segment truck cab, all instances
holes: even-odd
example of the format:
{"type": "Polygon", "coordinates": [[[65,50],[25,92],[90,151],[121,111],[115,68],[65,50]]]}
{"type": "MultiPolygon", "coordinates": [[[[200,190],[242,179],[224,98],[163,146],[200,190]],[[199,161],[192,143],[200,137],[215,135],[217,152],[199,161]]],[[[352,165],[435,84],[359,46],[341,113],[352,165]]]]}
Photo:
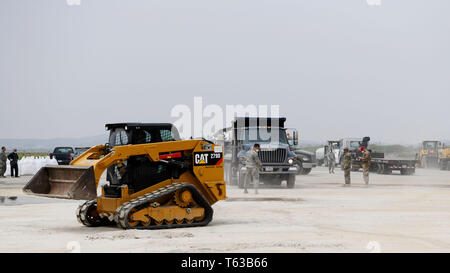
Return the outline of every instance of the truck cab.
{"type": "Polygon", "coordinates": [[[335,156],[335,164],[339,164],[340,162],[339,151],[340,153],[340,141],[334,140],[329,140],[328,142],[327,140],[327,145],[324,146],[324,162],[325,166],[328,166],[328,154],[331,148],[335,156]]]}
{"type": "Polygon", "coordinates": [[[351,153],[353,158],[355,158],[358,153],[361,146],[368,147],[368,141],[370,141],[370,137],[366,137],[361,140],[361,138],[344,138],[340,140],[339,141],[339,151],[338,155],[339,163],[342,167],[342,165],[344,154],[344,148],[348,148],[350,153],[351,153]]]}

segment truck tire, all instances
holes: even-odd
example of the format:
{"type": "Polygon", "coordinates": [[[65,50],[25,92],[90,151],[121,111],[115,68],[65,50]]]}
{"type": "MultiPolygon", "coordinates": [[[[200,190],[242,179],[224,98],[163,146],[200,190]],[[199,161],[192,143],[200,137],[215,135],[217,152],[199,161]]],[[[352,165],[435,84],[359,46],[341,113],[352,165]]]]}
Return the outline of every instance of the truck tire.
{"type": "Polygon", "coordinates": [[[297,168],[297,175],[303,174],[302,173],[303,171],[302,162],[297,161],[295,164],[296,164],[297,168]]]}
{"type": "Polygon", "coordinates": [[[294,188],[295,186],[295,178],[296,178],[295,174],[289,174],[287,181],[287,188],[294,188]]]}
{"type": "Polygon", "coordinates": [[[377,174],[381,174],[382,170],[381,171],[382,165],[380,163],[376,163],[378,164],[375,166],[377,166],[375,171],[376,171],[377,174]]]}
{"type": "Polygon", "coordinates": [[[414,173],[414,171],[410,169],[401,169],[401,175],[413,175],[414,173]]]}
{"type": "Polygon", "coordinates": [[[439,169],[442,170],[446,170],[448,169],[448,165],[447,162],[441,160],[440,162],[439,160],[439,169]]]}
{"type": "Polygon", "coordinates": [[[308,169],[303,169],[301,173],[301,175],[307,175],[313,170],[310,168],[308,169]]]}

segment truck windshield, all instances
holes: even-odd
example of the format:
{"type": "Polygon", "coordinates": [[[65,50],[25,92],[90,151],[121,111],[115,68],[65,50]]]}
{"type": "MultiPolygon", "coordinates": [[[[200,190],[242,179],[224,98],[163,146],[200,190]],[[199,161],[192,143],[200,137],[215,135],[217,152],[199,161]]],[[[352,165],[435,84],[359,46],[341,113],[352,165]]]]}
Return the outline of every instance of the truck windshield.
{"type": "Polygon", "coordinates": [[[333,144],[332,145],[332,149],[335,150],[339,150],[339,144],[335,143],[333,144]]]}
{"type": "Polygon", "coordinates": [[[88,150],[90,148],[75,148],[75,154],[81,154],[88,150]]]}
{"type": "Polygon", "coordinates": [[[69,147],[57,147],[59,148],[55,148],[54,153],[73,153],[73,149],[69,147]]]}
{"type": "Polygon", "coordinates": [[[361,146],[361,142],[359,141],[351,141],[350,143],[350,147],[353,148],[360,148],[361,146]]]}
{"type": "Polygon", "coordinates": [[[270,129],[262,128],[264,129],[254,128],[248,128],[250,129],[243,130],[241,136],[240,140],[241,140],[245,143],[279,143],[288,144],[286,133],[284,129],[270,129]]]}

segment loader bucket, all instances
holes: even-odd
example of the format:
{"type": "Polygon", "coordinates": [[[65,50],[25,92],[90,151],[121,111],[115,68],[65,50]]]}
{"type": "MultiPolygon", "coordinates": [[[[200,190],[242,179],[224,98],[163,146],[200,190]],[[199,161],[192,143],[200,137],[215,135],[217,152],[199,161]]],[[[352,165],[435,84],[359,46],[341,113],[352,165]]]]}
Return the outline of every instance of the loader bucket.
{"type": "Polygon", "coordinates": [[[94,174],[94,170],[92,166],[75,166],[71,165],[65,166],[57,166],[47,165],[39,170],[25,186],[22,190],[27,194],[55,198],[86,200],[91,200],[97,197],[95,178],[94,174]]]}

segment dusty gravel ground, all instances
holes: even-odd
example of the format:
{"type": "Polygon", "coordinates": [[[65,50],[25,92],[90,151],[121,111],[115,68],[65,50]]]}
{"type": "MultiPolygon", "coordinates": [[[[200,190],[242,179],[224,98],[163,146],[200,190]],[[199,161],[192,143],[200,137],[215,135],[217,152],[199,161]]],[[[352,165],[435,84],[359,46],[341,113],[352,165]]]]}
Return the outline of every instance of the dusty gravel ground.
{"type": "Polygon", "coordinates": [[[385,175],[371,174],[371,183],[368,187],[363,184],[362,173],[352,173],[352,187],[343,187],[343,173],[338,169],[334,175],[330,175],[325,168],[317,167],[309,176],[297,176],[295,189],[280,187],[260,189],[259,196],[252,193],[244,195],[240,189],[233,187],[227,189],[228,200],[214,204],[214,220],[205,227],[151,231],[123,230],[113,227],[87,228],[76,222],[75,210],[79,202],[24,196],[21,189],[30,177],[0,179],[0,196],[8,197],[17,196],[16,200],[0,197],[0,252],[69,252],[73,251],[90,252],[380,252],[450,252],[450,172],[434,170],[418,170],[415,176],[385,175]]]}

